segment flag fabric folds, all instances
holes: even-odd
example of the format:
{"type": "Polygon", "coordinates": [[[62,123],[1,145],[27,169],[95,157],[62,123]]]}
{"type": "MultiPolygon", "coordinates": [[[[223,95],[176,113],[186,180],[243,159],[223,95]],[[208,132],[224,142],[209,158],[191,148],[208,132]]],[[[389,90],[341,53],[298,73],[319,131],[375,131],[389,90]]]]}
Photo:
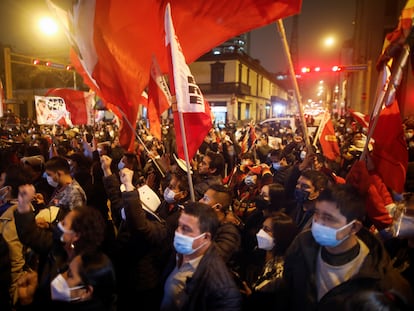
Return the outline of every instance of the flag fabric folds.
{"type": "Polygon", "coordinates": [[[349,108],[348,110],[355,121],[359,123],[363,128],[367,129],[369,126],[370,117],[369,116],[362,113],[349,108]]]}
{"type": "MultiPolygon", "coordinates": [[[[150,71],[153,54],[158,59],[162,73],[168,72],[168,58],[164,44],[164,14],[167,1],[163,0],[78,0],[67,10],[60,8],[51,0],[47,0],[49,6],[63,23],[72,47],[72,62],[76,69],[83,77],[86,82],[107,105],[122,121],[120,132],[121,145],[131,147],[133,143],[132,129],[127,123],[135,126],[139,104],[137,98],[149,83],[150,71]]],[[[202,0],[173,0],[171,4],[177,37],[178,37],[186,60],[189,64],[214,47],[234,36],[271,23],[281,18],[299,13],[303,0],[242,0],[224,1],[202,0]]]]}
{"type": "Polygon", "coordinates": [[[161,132],[160,115],[165,111],[171,106],[171,94],[167,83],[160,69],[157,61],[155,57],[153,57],[153,61],[151,67],[150,75],[150,79],[148,87],[148,102],[147,106],[148,112],[148,117],[150,124],[150,133],[160,140],[161,140],[161,132]]]}
{"type": "Polygon", "coordinates": [[[319,140],[324,156],[328,159],[333,161],[337,160],[341,156],[337,139],[336,137],[334,128],[329,112],[325,111],[320,127],[322,128],[320,133],[319,140]]]}
{"type": "Polygon", "coordinates": [[[401,117],[397,101],[396,100],[388,107],[384,107],[381,111],[373,136],[374,144],[373,150],[370,155],[375,166],[375,170],[383,180],[384,183],[391,189],[399,193],[403,192],[404,188],[408,163],[408,156],[407,149],[401,117]]]}
{"type": "Polygon", "coordinates": [[[193,158],[204,139],[212,127],[212,122],[211,113],[209,105],[203,96],[193,77],[182,52],[181,47],[175,32],[171,15],[170,6],[167,4],[165,15],[166,47],[171,55],[170,72],[170,82],[172,93],[177,101],[173,103],[173,112],[176,135],[177,151],[179,158],[186,159],[185,155],[184,144],[186,143],[189,160],[193,158]],[[183,122],[180,122],[180,114],[181,114],[183,122]],[[186,141],[184,141],[183,133],[185,136],[186,141]]]}
{"type": "Polygon", "coordinates": [[[94,114],[95,98],[95,94],[92,92],[76,91],[78,90],[59,88],[55,88],[47,90],[46,96],[53,96],[62,98],[64,100],[66,108],[69,114],[70,121],[72,125],[94,125],[94,114]]]}

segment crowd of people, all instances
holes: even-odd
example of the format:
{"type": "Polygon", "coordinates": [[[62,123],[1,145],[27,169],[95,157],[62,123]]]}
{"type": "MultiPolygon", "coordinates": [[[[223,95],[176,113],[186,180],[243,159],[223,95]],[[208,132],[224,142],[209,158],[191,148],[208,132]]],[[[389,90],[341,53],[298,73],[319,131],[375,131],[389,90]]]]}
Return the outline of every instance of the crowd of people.
{"type": "Polygon", "coordinates": [[[404,120],[409,165],[404,193],[397,193],[376,179],[382,187],[375,201],[349,174],[352,167],[361,163],[359,159],[366,143],[366,131],[350,116],[332,117],[342,156],[333,161],[326,158],[318,143],[307,146],[299,123],[295,132],[289,127],[234,123],[222,128],[212,128],[188,166],[177,154],[173,123],[163,123],[161,139],[154,137],[142,121],[138,123],[134,148],[128,151],[121,147],[116,124],[102,121],[95,125],[66,128],[59,126],[40,126],[32,122],[2,129],[0,151],[0,309],[5,310],[145,310],[259,310],[408,310],[414,307],[414,199],[410,164],[414,162],[414,119],[404,120]]]}

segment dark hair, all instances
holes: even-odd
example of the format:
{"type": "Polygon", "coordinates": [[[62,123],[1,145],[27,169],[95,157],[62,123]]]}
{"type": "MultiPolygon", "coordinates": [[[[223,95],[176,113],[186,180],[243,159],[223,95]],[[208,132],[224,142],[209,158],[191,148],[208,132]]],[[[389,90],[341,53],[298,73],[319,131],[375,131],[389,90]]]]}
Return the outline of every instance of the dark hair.
{"type": "Polygon", "coordinates": [[[355,187],[349,184],[335,184],[330,187],[323,190],[319,195],[317,199],[318,202],[325,201],[336,203],[336,205],[342,215],[345,216],[348,222],[355,219],[363,221],[365,216],[365,206],[364,204],[365,200],[361,196],[358,191],[355,187]]]}
{"type": "Polygon", "coordinates": [[[56,172],[60,170],[64,172],[66,174],[70,174],[70,166],[68,162],[64,157],[60,156],[54,156],[46,162],[45,166],[45,170],[49,170],[55,172],[56,172]]]}
{"type": "Polygon", "coordinates": [[[107,307],[107,310],[111,310],[115,302],[116,284],[115,270],[111,261],[108,256],[101,252],[84,252],[80,254],[81,264],[78,271],[84,285],[91,285],[93,288],[92,298],[102,302],[103,306],[107,307]]]}
{"type": "Polygon", "coordinates": [[[183,212],[194,217],[198,218],[199,222],[200,232],[202,233],[206,232],[210,232],[213,240],[219,225],[219,221],[216,213],[209,205],[199,202],[189,202],[184,204],[184,208],[183,212]]]}
{"type": "Polygon", "coordinates": [[[276,183],[272,183],[268,185],[269,189],[269,194],[270,206],[272,210],[277,211],[286,208],[287,200],[286,192],[284,187],[280,184],[276,183]]]}
{"type": "Polygon", "coordinates": [[[216,201],[222,205],[222,207],[223,211],[227,211],[229,208],[232,201],[232,199],[233,193],[231,189],[221,184],[211,184],[208,188],[207,190],[210,189],[216,192],[214,196],[215,201],[216,201]]]}
{"type": "Polygon", "coordinates": [[[266,218],[271,218],[272,224],[272,230],[273,236],[275,243],[275,245],[272,251],[274,256],[283,256],[290,245],[296,236],[298,232],[297,226],[291,217],[286,214],[282,212],[275,212],[266,218]]]}
{"type": "Polygon", "coordinates": [[[10,186],[11,188],[11,193],[13,198],[17,198],[18,197],[19,187],[22,185],[29,183],[29,180],[23,169],[20,165],[16,164],[12,164],[5,169],[5,179],[4,186],[10,186]]]}
{"type": "Polygon", "coordinates": [[[174,175],[178,183],[178,189],[183,192],[185,192],[187,193],[187,197],[190,192],[187,176],[180,173],[171,173],[171,177],[174,175]]]}
{"type": "Polygon", "coordinates": [[[84,206],[80,207],[76,207],[71,210],[75,212],[72,222],[71,229],[80,235],[80,237],[74,244],[75,249],[77,252],[81,251],[90,250],[94,250],[99,249],[104,239],[105,226],[105,222],[102,215],[98,210],[93,207],[89,206],[84,206]]]}
{"type": "Polygon", "coordinates": [[[316,191],[320,191],[324,189],[328,186],[328,182],[329,180],[326,174],[323,173],[315,170],[304,170],[306,171],[302,171],[301,176],[311,181],[312,185],[314,186],[316,191]]]}
{"type": "Polygon", "coordinates": [[[213,152],[212,151],[208,151],[205,156],[209,157],[211,161],[209,165],[209,168],[212,169],[216,169],[216,171],[212,174],[215,175],[221,175],[223,171],[224,167],[224,158],[222,154],[213,152]]]}
{"type": "Polygon", "coordinates": [[[359,291],[350,296],[345,302],[345,311],[375,311],[379,310],[384,311],[399,311],[408,310],[408,308],[403,301],[397,294],[392,291],[383,292],[372,289],[368,289],[359,291]]]}
{"type": "Polygon", "coordinates": [[[135,153],[131,152],[125,152],[123,156],[126,158],[128,163],[127,166],[134,171],[139,171],[139,165],[137,157],[135,153]]]}

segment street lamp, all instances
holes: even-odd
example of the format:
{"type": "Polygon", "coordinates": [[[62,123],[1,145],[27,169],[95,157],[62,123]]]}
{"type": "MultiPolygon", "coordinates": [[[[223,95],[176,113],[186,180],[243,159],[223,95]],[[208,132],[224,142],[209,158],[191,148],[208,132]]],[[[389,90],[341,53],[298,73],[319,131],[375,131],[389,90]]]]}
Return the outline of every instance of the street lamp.
{"type": "Polygon", "coordinates": [[[44,17],[39,20],[39,27],[42,33],[48,36],[52,36],[56,34],[58,30],[58,26],[57,24],[52,18],[48,17],[44,17]]]}

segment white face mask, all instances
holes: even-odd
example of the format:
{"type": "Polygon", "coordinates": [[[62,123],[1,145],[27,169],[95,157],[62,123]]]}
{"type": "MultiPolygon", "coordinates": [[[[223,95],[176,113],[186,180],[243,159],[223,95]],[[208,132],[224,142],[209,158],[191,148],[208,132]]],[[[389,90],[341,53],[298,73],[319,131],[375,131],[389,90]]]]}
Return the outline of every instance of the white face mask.
{"type": "Polygon", "coordinates": [[[59,274],[51,283],[51,296],[52,300],[65,301],[75,301],[80,299],[80,297],[71,297],[71,291],[77,289],[84,288],[84,286],[69,287],[69,286],[66,281],[62,275],[63,274],[59,274]]]}
{"type": "Polygon", "coordinates": [[[164,191],[164,198],[166,202],[170,204],[175,202],[175,197],[176,193],[174,191],[167,187],[164,191]]]}
{"type": "Polygon", "coordinates": [[[58,182],[54,181],[52,177],[48,175],[46,176],[48,184],[54,188],[55,188],[59,185],[58,182]]]}
{"type": "Polygon", "coordinates": [[[272,250],[274,246],[275,245],[274,240],[269,234],[262,229],[260,229],[260,230],[256,235],[257,240],[258,244],[258,248],[261,249],[268,251],[272,250]]]}

